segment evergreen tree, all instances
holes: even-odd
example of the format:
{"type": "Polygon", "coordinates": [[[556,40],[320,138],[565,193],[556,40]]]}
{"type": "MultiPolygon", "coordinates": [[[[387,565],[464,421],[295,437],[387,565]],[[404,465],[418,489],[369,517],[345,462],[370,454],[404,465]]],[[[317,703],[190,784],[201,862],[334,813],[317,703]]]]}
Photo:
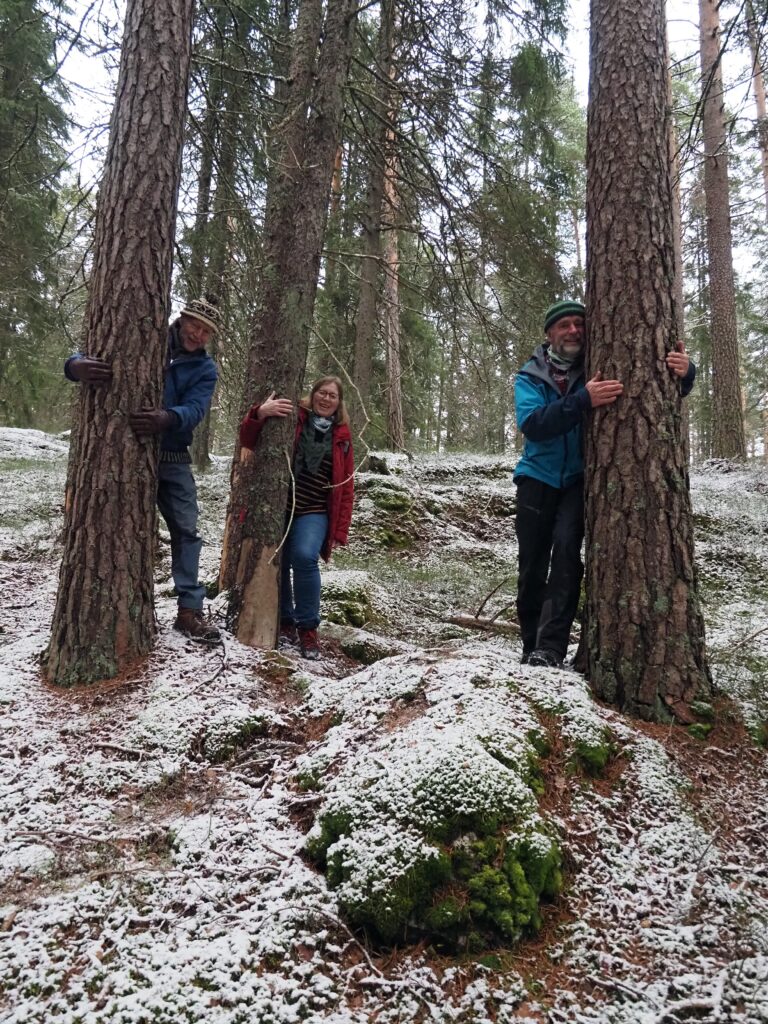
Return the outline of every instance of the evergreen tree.
{"type": "MultiPolygon", "coordinates": [[[[24,427],[41,421],[53,371],[60,377],[61,360],[54,357],[55,371],[51,370],[50,359],[41,358],[41,348],[57,331],[56,303],[57,279],[57,214],[59,181],[64,165],[64,147],[67,140],[66,118],[61,104],[66,97],[55,61],[55,36],[47,15],[36,0],[1,0],[0,5],[0,239],[0,416],[6,423],[24,427]]],[[[60,356],[60,347],[54,344],[49,356],[60,356]]]]}
{"type": "Polygon", "coordinates": [[[593,0],[587,164],[587,306],[590,318],[587,378],[599,371],[623,381],[624,395],[616,404],[596,409],[590,414],[586,463],[587,638],[589,679],[598,695],[641,717],[658,721],[675,716],[691,721],[690,702],[710,693],[711,683],[704,649],[704,626],[697,593],[690,500],[679,390],[664,361],[677,342],[674,234],[664,0],[593,0]]]}
{"type": "Polygon", "coordinates": [[[80,386],[78,428],[70,469],[71,495],[57,598],[47,659],[48,679],[64,686],[110,678],[150,650],[155,630],[153,594],[153,543],[157,481],[157,445],[137,438],[129,426],[127,413],[160,406],[169,309],[171,270],[191,42],[192,0],[129,0],[107,160],[98,205],[84,353],[111,363],[113,380],[109,386],[80,386]]]}

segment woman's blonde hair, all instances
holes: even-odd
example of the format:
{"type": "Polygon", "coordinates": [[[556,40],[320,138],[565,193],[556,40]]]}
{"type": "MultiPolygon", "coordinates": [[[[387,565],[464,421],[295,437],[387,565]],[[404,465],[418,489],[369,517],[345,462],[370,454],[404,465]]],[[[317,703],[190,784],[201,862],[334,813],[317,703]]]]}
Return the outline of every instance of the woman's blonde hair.
{"type": "Polygon", "coordinates": [[[336,423],[349,425],[350,421],[348,413],[344,402],[342,381],[338,377],[329,375],[320,378],[314,382],[311,388],[310,393],[301,400],[300,405],[307,410],[311,410],[314,396],[319,389],[328,384],[334,384],[338,390],[339,396],[339,404],[334,415],[334,420],[336,423]]]}

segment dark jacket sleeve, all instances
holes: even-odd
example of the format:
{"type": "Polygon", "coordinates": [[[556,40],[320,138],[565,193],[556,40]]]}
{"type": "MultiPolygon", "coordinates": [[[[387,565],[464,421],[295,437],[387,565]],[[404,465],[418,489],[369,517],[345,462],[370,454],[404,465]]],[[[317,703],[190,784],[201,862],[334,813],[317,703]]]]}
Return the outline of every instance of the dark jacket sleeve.
{"type": "Polygon", "coordinates": [[[77,379],[72,374],[70,370],[71,364],[81,358],[81,353],[78,352],[68,357],[64,363],[64,374],[67,379],[73,382],[77,382],[77,379]]]}
{"type": "Polygon", "coordinates": [[[515,382],[515,401],[518,426],[526,438],[532,441],[543,441],[567,434],[579,424],[583,416],[591,407],[588,391],[584,388],[547,403],[546,384],[535,379],[526,374],[519,373],[515,382]]]}
{"type": "Polygon", "coordinates": [[[334,542],[344,545],[348,544],[348,535],[352,516],[354,496],[354,458],[350,442],[344,451],[344,480],[340,487],[341,491],[338,518],[335,528],[334,542]]]}
{"type": "Polygon", "coordinates": [[[689,364],[687,372],[680,380],[681,397],[686,397],[691,391],[695,382],[696,372],[696,366],[693,361],[689,359],[689,364]]]}

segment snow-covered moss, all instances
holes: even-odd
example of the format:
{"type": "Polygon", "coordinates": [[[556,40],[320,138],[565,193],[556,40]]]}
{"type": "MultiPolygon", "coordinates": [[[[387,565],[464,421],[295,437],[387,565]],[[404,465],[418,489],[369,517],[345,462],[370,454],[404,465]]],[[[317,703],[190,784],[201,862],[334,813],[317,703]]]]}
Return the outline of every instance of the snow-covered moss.
{"type": "MultiPolygon", "coordinates": [[[[544,733],[525,700],[511,701],[503,661],[488,657],[399,659],[351,678],[344,722],[330,731],[314,756],[325,760],[325,770],[338,763],[338,771],[326,782],[325,799],[307,839],[307,852],[326,869],[328,880],[348,918],[389,944],[411,933],[426,933],[453,946],[478,947],[488,943],[510,942],[539,927],[539,900],[555,895],[561,885],[559,848],[551,830],[539,815],[536,796],[541,787],[537,748],[544,744],[544,733]],[[366,698],[378,694],[379,715],[369,730],[369,740],[351,749],[366,698]],[[402,694],[401,676],[412,690],[417,676],[422,700],[418,708],[392,696],[386,703],[380,695],[381,682],[390,682],[390,694],[402,694]]],[[[305,757],[301,770],[308,773],[313,757],[305,757]]]]}

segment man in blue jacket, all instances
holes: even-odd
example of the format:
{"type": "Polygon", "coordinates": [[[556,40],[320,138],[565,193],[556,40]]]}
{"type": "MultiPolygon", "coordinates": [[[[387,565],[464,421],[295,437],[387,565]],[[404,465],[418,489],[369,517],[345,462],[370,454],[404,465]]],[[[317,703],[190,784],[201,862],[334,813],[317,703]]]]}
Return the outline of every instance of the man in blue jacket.
{"type": "MultiPolygon", "coordinates": [[[[219,631],[204,619],[203,608],[205,589],[198,580],[202,539],[197,532],[198,510],[196,486],[191,468],[190,445],[195,427],[203,418],[210,404],[217,379],[216,365],[204,348],[220,325],[220,313],[216,306],[204,299],[196,299],[187,304],[169,328],[167,357],[164,374],[163,404],[161,408],[146,408],[129,415],[130,425],[138,437],[145,439],[160,433],[157,505],[168,527],[171,539],[172,574],[178,597],[178,615],[173,627],[193,639],[211,642],[220,641],[219,631]]],[[[89,384],[109,384],[112,374],[110,365],[102,360],[76,354],[66,361],[64,369],[68,379],[89,384]]]]}
{"type": "MultiPolygon", "coordinates": [[[[516,422],[525,439],[523,454],[513,474],[517,487],[516,529],[519,553],[517,610],[523,645],[522,663],[561,668],[578,606],[583,567],[581,550],[584,533],[584,497],[583,420],[591,409],[614,403],[624,391],[619,380],[603,380],[600,372],[588,381],[584,381],[585,307],[579,301],[563,300],[552,305],[544,316],[545,343],[539,346],[515,378],[516,422]]],[[[681,393],[686,396],[692,388],[696,369],[679,342],[677,350],[666,357],[669,368],[681,381],[681,393]]]]}

